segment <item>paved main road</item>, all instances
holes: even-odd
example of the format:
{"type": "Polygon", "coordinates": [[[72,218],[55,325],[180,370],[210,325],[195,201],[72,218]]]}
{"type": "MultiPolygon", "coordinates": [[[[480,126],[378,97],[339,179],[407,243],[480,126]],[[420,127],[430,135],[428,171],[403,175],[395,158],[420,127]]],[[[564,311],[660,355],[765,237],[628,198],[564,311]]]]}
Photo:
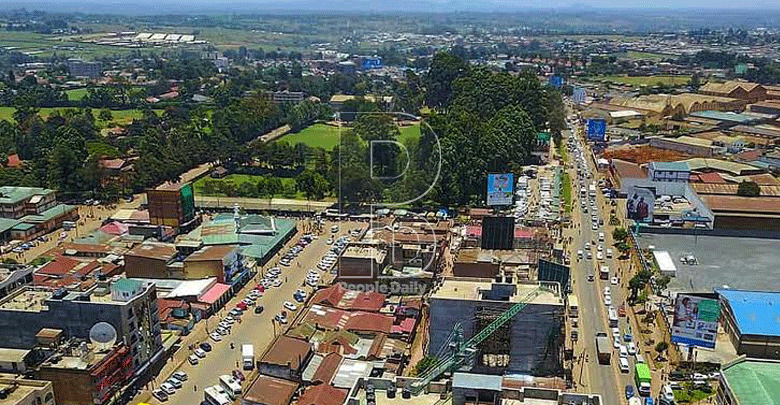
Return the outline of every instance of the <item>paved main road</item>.
{"type": "MultiPolygon", "coordinates": [[[[626,403],[624,392],[625,385],[630,383],[630,373],[626,374],[621,373],[618,367],[618,352],[614,351],[609,365],[598,364],[595,342],[595,333],[604,332],[611,337],[611,329],[608,325],[607,308],[604,303],[603,292],[605,286],[610,286],[613,300],[613,306],[617,307],[626,300],[625,292],[618,286],[610,285],[610,280],[599,280],[599,269],[602,264],[610,266],[610,276],[616,275],[617,264],[615,259],[605,259],[599,262],[596,258],[599,232],[605,232],[604,253],[608,247],[612,247],[611,232],[606,231],[606,224],[609,219],[609,211],[604,206],[603,196],[597,193],[597,206],[600,210],[599,217],[605,221],[605,226],[601,226],[595,232],[591,227],[592,208],[586,196],[587,213],[583,213],[580,203],[580,186],[576,171],[576,163],[572,155],[569,174],[574,183],[572,187],[573,201],[573,227],[568,230],[572,240],[570,247],[573,260],[572,270],[574,282],[574,291],[579,299],[579,338],[574,352],[580,361],[574,365],[575,382],[581,387],[581,391],[600,394],[605,404],[617,404],[626,403]],[[588,253],[583,247],[587,241],[591,242],[592,259],[576,259],[578,249],[588,253]],[[594,282],[587,281],[587,274],[593,274],[594,282]]],[[[597,174],[592,162],[587,161],[591,173],[597,174]]],[[[620,326],[623,332],[626,327],[625,320],[621,317],[620,326]]],[[[584,179],[587,185],[591,180],[584,179]]]]}
{"type": "MultiPolygon", "coordinates": [[[[315,268],[321,257],[326,253],[330,246],[325,243],[328,238],[331,223],[326,223],[325,232],[298,255],[300,266],[294,261],[290,267],[281,267],[282,271],[281,279],[285,281],[281,287],[268,289],[256,303],[264,307],[263,314],[255,315],[252,306],[243,314],[241,323],[234,323],[231,334],[224,336],[222,341],[216,342],[209,340],[213,348],[199,364],[194,366],[185,361],[178,369],[186,372],[190,377],[177,392],[171,396],[165,404],[180,405],[195,405],[204,400],[203,389],[208,386],[219,384],[218,377],[224,374],[230,374],[241,363],[241,344],[253,344],[257,360],[274,338],[274,333],[281,333],[280,327],[271,321],[274,316],[282,311],[284,301],[295,302],[300,313],[302,305],[294,301],[292,295],[296,289],[301,288],[308,270],[315,268]],[[234,349],[230,349],[230,342],[234,343],[234,349]]],[[[235,304],[246,296],[256,283],[250,282],[222,311],[221,315],[212,317],[207,320],[208,330],[212,330],[235,304]]],[[[345,222],[340,226],[339,235],[345,235],[351,230],[366,225],[363,223],[345,222]]],[[[333,277],[322,272],[323,283],[328,283],[333,277]]],[[[244,389],[248,388],[248,383],[253,377],[246,372],[248,381],[243,384],[244,389]]],[[[170,376],[157,377],[156,383],[160,384],[170,376]]],[[[296,315],[287,310],[291,324],[296,315]]],[[[160,404],[156,399],[151,398],[149,403],[160,404]]],[[[187,343],[179,350],[188,351],[187,343]]],[[[310,298],[312,289],[307,287],[310,298]]],[[[265,270],[273,266],[269,264],[265,270]]]]}

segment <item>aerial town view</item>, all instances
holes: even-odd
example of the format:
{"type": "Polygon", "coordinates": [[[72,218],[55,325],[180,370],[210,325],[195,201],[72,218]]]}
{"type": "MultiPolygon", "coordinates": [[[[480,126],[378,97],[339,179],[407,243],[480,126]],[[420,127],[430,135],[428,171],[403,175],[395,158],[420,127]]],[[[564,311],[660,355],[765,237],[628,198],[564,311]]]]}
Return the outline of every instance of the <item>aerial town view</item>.
{"type": "Polygon", "coordinates": [[[780,405],[780,1],[662,0],[647,2],[534,0],[268,1],[8,0],[0,3],[0,405],[780,405]]]}

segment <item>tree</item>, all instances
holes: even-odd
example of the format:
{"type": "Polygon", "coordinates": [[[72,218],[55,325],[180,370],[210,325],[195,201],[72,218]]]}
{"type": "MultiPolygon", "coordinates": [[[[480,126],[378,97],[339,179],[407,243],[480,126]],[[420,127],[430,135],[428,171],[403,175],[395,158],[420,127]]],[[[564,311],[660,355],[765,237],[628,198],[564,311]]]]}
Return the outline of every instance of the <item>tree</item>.
{"type": "Polygon", "coordinates": [[[108,122],[112,120],[113,116],[110,110],[106,109],[102,109],[99,113],[98,117],[101,121],[108,122]]]}
{"type": "Polygon", "coordinates": [[[656,279],[655,283],[658,288],[662,290],[667,288],[668,284],[670,283],[671,279],[669,276],[664,275],[656,279]]]}
{"type": "Polygon", "coordinates": [[[625,228],[620,227],[622,228],[617,228],[613,230],[612,236],[615,241],[625,241],[628,237],[628,233],[625,228]]]}
{"type": "Polygon", "coordinates": [[[297,190],[305,194],[307,200],[311,199],[320,200],[324,198],[325,194],[328,190],[328,184],[325,178],[320,174],[307,169],[299,175],[295,180],[295,183],[297,190]]]}
{"type": "Polygon", "coordinates": [[[417,376],[421,375],[433,366],[435,365],[438,360],[435,356],[428,355],[423,357],[414,367],[414,375],[417,376]]]}
{"type": "Polygon", "coordinates": [[[466,76],[468,72],[468,64],[462,59],[449,53],[439,52],[433,58],[428,73],[425,78],[427,90],[426,95],[426,104],[431,107],[444,107],[449,104],[453,93],[453,81],[460,77],[466,76]]]}
{"type": "Polygon", "coordinates": [[[274,196],[279,194],[284,191],[284,187],[282,182],[280,178],[275,177],[271,177],[267,179],[265,186],[265,192],[267,196],[268,194],[269,200],[269,207],[274,196]]]}
{"type": "Polygon", "coordinates": [[[751,181],[743,181],[738,185],[737,195],[747,197],[758,197],[761,191],[759,186],[755,182],[751,181]]]}
{"type": "Polygon", "coordinates": [[[655,350],[659,355],[663,353],[667,350],[668,350],[669,345],[668,342],[664,341],[661,341],[657,343],[655,347],[655,350]]]}

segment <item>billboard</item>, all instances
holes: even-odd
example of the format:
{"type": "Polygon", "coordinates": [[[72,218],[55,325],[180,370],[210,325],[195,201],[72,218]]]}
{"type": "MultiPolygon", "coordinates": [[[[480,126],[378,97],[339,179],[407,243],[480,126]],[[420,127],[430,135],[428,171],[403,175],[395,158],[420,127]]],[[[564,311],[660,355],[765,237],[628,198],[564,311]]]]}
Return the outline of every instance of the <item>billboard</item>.
{"type": "Polygon", "coordinates": [[[589,140],[604,141],[606,140],[606,121],[603,119],[589,119],[587,123],[587,135],[589,140]]]}
{"type": "Polygon", "coordinates": [[[678,294],[675,303],[675,307],[672,326],[671,339],[673,343],[710,348],[714,348],[717,335],[718,325],[718,321],[720,314],[720,305],[718,300],[686,294],[678,294]]]}
{"type": "Polygon", "coordinates": [[[382,59],[380,58],[366,58],[362,60],[362,68],[365,70],[378,69],[382,67],[382,59]]]}
{"type": "Polygon", "coordinates": [[[512,204],[513,188],[513,173],[502,173],[500,174],[488,174],[487,199],[487,205],[491,206],[502,205],[507,206],[512,204]]]}
{"type": "Polygon", "coordinates": [[[540,281],[551,281],[560,283],[561,288],[564,292],[568,291],[570,276],[570,267],[565,265],[539,258],[538,261],[538,272],[537,279],[540,281]]]}
{"type": "Polygon", "coordinates": [[[563,87],[562,86],[564,82],[563,77],[558,75],[554,75],[549,77],[549,84],[557,88],[563,87]]]}
{"type": "Polygon", "coordinates": [[[638,222],[652,223],[653,219],[653,212],[655,200],[655,193],[653,189],[646,188],[638,186],[630,186],[627,190],[626,208],[627,218],[632,219],[638,222]]]}
{"type": "Polygon", "coordinates": [[[584,103],[586,100],[586,90],[583,88],[579,88],[579,87],[573,89],[572,100],[574,103],[584,103]]]}
{"type": "Polygon", "coordinates": [[[481,249],[488,249],[511,250],[514,246],[514,239],[515,217],[485,217],[482,222],[481,245],[481,249]]]}

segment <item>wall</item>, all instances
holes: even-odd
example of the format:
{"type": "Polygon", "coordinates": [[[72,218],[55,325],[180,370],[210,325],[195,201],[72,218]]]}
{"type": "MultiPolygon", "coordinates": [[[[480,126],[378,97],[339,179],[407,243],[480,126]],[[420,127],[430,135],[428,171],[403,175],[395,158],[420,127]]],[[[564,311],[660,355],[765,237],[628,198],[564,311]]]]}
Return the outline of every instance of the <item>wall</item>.
{"type": "Polygon", "coordinates": [[[36,378],[52,381],[55,398],[58,405],[80,405],[93,403],[93,385],[90,374],[87,370],[68,370],[59,368],[42,367],[40,371],[36,372],[36,378]]]}
{"type": "MultiPolygon", "coordinates": [[[[510,362],[507,372],[532,374],[540,370],[558,367],[558,355],[559,347],[553,347],[551,354],[544,359],[548,341],[551,335],[559,332],[563,324],[564,312],[564,305],[529,304],[510,321],[510,362]]],[[[435,355],[446,340],[456,323],[461,322],[463,327],[465,339],[471,338],[476,332],[474,319],[479,307],[485,306],[489,303],[490,307],[497,307],[505,310],[515,303],[504,302],[449,299],[432,297],[430,307],[429,354],[435,355]]]]}
{"type": "Polygon", "coordinates": [[[167,261],[153,258],[124,254],[126,278],[169,278],[167,267],[167,261]]]}

